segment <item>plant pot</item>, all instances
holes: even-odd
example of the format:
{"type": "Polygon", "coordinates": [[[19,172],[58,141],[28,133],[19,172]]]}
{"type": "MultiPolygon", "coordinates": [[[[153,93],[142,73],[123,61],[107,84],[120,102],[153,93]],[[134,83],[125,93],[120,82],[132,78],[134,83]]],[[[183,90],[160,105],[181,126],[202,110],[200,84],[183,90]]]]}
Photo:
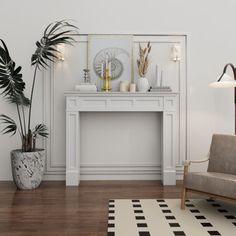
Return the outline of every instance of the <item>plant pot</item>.
{"type": "Polygon", "coordinates": [[[150,87],[148,80],[146,77],[142,77],[140,78],[139,78],[137,83],[138,91],[141,92],[147,92],[150,87]]]}
{"type": "Polygon", "coordinates": [[[45,150],[41,149],[39,149],[34,152],[23,152],[20,150],[15,150],[11,151],[11,162],[13,179],[16,185],[19,189],[25,190],[29,190],[37,188],[40,184],[42,180],[44,172],[45,162],[45,150]]]}

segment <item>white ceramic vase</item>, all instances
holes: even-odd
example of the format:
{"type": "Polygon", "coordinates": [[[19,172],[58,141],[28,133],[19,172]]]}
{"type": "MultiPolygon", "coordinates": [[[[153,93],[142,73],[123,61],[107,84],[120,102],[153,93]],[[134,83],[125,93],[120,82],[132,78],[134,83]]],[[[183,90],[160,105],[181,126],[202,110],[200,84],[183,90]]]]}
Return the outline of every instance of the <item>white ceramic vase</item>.
{"type": "Polygon", "coordinates": [[[33,189],[37,188],[40,184],[42,180],[44,172],[45,162],[45,150],[37,150],[34,152],[23,152],[20,150],[13,150],[11,153],[11,162],[13,179],[18,189],[27,190],[33,189]]]}
{"type": "Polygon", "coordinates": [[[146,77],[140,77],[138,80],[137,85],[139,93],[140,92],[147,92],[150,87],[148,80],[146,77]]]}

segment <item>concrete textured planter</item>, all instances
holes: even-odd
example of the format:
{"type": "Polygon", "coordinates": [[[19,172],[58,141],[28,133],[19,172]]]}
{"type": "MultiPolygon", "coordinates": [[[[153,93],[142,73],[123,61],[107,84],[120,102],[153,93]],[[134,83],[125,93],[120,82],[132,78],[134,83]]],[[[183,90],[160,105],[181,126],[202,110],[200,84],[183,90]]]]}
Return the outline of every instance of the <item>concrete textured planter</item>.
{"type": "Polygon", "coordinates": [[[34,151],[36,152],[23,152],[20,150],[15,150],[11,151],[11,163],[12,169],[13,179],[15,183],[18,188],[24,190],[28,190],[37,188],[40,184],[42,180],[44,172],[45,162],[45,150],[41,149],[39,150],[34,151]]]}

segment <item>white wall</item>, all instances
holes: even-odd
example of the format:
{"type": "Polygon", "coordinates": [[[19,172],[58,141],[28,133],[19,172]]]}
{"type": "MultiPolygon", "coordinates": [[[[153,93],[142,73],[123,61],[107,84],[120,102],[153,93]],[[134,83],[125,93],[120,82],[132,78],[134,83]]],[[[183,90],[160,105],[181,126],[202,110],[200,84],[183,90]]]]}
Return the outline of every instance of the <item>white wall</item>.
{"type": "MultiPolygon", "coordinates": [[[[34,49],[34,42],[41,37],[42,31],[47,24],[58,19],[75,19],[80,29],[80,33],[117,33],[166,34],[184,33],[188,35],[188,132],[188,159],[201,159],[208,151],[211,136],[213,132],[230,133],[234,132],[233,111],[233,90],[215,90],[208,88],[208,83],[215,79],[221,72],[224,65],[228,62],[235,63],[236,59],[236,35],[231,24],[236,20],[234,11],[236,4],[234,0],[222,1],[204,1],[184,0],[180,1],[160,0],[134,1],[126,0],[113,1],[109,0],[91,1],[73,0],[69,1],[63,0],[38,1],[26,0],[19,1],[1,1],[0,22],[1,37],[6,41],[12,56],[18,64],[23,66],[24,77],[29,89],[33,72],[30,66],[30,57],[34,49]]],[[[10,150],[18,147],[19,139],[15,137],[11,138],[4,136],[0,136],[0,180],[11,179],[9,155],[10,150]]],[[[35,107],[35,117],[40,121],[42,108],[41,99],[42,93],[41,84],[38,80],[39,87],[36,92],[35,107]]],[[[0,113],[9,114],[14,114],[14,109],[0,99],[0,113]]],[[[70,77],[78,77],[81,71],[75,70],[70,72],[70,77]]],[[[76,65],[80,59],[78,54],[78,61],[70,62],[76,65]]]]}

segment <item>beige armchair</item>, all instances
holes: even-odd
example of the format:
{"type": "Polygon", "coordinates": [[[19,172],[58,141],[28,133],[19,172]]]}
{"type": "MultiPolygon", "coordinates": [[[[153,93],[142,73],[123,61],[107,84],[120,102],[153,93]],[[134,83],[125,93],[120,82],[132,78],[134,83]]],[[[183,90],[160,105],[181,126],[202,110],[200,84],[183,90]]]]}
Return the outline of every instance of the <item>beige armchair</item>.
{"type": "Polygon", "coordinates": [[[186,161],[184,164],[184,178],[182,195],[181,202],[181,208],[184,209],[185,205],[186,193],[191,192],[198,193],[208,195],[212,197],[234,200],[236,200],[236,135],[229,135],[213,134],[212,140],[210,149],[209,156],[206,160],[198,161],[186,161]],[[207,172],[189,172],[189,168],[191,164],[192,164],[205,162],[209,160],[207,172]]]}

